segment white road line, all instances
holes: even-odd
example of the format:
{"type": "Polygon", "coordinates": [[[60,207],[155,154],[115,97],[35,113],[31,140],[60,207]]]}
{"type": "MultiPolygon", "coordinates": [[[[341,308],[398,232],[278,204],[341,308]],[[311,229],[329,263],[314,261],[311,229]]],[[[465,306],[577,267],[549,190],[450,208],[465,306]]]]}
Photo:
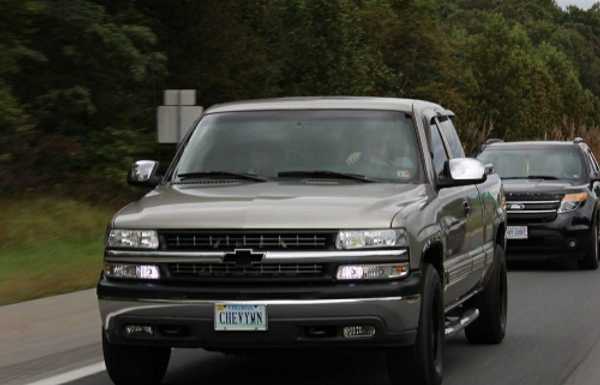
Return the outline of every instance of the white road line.
{"type": "Polygon", "coordinates": [[[104,362],[100,362],[95,364],[94,364],[77,369],[57,375],[49,377],[26,385],[61,385],[67,383],[86,377],[102,372],[106,369],[104,362]]]}

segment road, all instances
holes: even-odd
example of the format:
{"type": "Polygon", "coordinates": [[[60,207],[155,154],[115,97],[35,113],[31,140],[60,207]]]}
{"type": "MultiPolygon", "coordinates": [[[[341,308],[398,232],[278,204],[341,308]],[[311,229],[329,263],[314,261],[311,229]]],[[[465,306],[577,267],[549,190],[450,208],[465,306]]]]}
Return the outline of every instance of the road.
{"type": "MultiPolygon", "coordinates": [[[[505,342],[498,346],[470,346],[462,334],[448,340],[445,356],[446,370],[445,385],[491,385],[496,384],[519,385],[600,385],[600,273],[535,266],[520,267],[509,273],[509,317],[508,332],[505,342]]],[[[240,358],[196,350],[175,350],[165,382],[169,385],[189,385],[314,384],[388,384],[384,359],[380,354],[371,352],[316,352],[309,354],[277,353],[240,358]]],[[[111,385],[107,373],[102,372],[70,382],[71,385],[111,385]]],[[[81,353],[82,367],[84,357],[88,365],[91,356],[96,357],[99,353],[96,345],[88,347],[89,355],[81,353]]],[[[49,355],[39,359],[48,367],[59,360],[49,355]]],[[[77,359],[72,357],[71,368],[76,367],[77,359]]],[[[0,381],[3,369],[0,364],[0,381]]],[[[43,384],[52,385],[52,381],[43,384]]]]}

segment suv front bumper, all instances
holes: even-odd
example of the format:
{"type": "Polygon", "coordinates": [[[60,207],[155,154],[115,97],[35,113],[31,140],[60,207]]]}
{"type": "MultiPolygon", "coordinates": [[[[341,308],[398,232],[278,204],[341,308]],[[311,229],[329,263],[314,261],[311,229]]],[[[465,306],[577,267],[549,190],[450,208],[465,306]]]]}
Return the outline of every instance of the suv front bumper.
{"type": "Polygon", "coordinates": [[[385,347],[413,345],[416,337],[420,313],[419,275],[416,271],[413,276],[401,281],[383,283],[310,288],[314,298],[306,298],[302,295],[281,292],[281,299],[274,298],[273,294],[260,299],[259,294],[224,296],[217,293],[211,300],[201,299],[193,288],[169,288],[161,298],[156,296],[161,292],[159,285],[124,282],[115,282],[102,278],[98,286],[99,303],[103,326],[103,330],[110,342],[114,343],[177,347],[200,347],[213,350],[236,350],[270,348],[335,347],[385,347]],[[215,303],[252,304],[266,305],[268,324],[268,331],[246,332],[226,332],[214,330],[215,303]],[[358,325],[375,327],[375,335],[370,337],[345,338],[342,332],[343,327],[358,325]],[[152,326],[156,332],[151,336],[128,337],[125,332],[126,325],[152,326]]]}
{"type": "Polygon", "coordinates": [[[591,216],[581,210],[570,213],[560,214],[552,221],[532,223],[512,220],[509,214],[508,226],[527,226],[529,235],[528,240],[507,240],[508,260],[516,261],[523,260],[543,260],[566,257],[581,258],[589,252],[592,244],[592,225],[591,216]]]}

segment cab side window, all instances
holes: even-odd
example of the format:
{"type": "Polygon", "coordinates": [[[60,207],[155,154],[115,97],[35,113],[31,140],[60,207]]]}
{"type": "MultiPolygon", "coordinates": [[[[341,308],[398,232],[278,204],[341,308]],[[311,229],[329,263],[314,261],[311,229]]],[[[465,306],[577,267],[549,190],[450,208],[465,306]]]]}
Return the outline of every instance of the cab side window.
{"type": "Polygon", "coordinates": [[[439,176],[443,172],[446,161],[449,159],[441,136],[438,128],[436,124],[430,124],[431,137],[431,141],[433,156],[433,163],[436,175],[439,176]]]}
{"type": "Polygon", "coordinates": [[[451,158],[465,158],[465,152],[460,140],[459,136],[453,123],[450,117],[443,117],[439,119],[441,131],[446,139],[448,144],[451,158]]]}

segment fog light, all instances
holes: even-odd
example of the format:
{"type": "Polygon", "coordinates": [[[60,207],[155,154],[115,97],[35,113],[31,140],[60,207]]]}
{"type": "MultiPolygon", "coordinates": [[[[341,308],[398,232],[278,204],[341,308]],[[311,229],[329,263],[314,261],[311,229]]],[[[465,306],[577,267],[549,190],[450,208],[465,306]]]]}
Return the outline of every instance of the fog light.
{"type": "Polygon", "coordinates": [[[352,326],[348,326],[343,328],[343,336],[346,338],[366,338],[373,337],[376,332],[375,327],[371,326],[357,325],[352,326]]]}
{"type": "Polygon", "coordinates": [[[140,336],[154,336],[154,329],[152,326],[146,325],[126,325],[124,329],[127,336],[131,337],[140,336]]]}
{"type": "Polygon", "coordinates": [[[350,265],[343,265],[338,267],[336,276],[338,280],[374,280],[389,279],[402,278],[408,275],[409,271],[409,267],[408,263],[398,263],[394,264],[372,264],[350,265]]]}
{"type": "Polygon", "coordinates": [[[132,264],[110,263],[106,263],[104,271],[107,277],[111,278],[130,279],[134,279],[155,280],[160,279],[160,270],[158,266],[154,265],[138,265],[132,264]]]}
{"type": "Polygon", "coordinates": [[[572,240],[568,242],[570,243],[568,244],[570,248],[576,248],[577,244],[576,241],[572,240]]]}

